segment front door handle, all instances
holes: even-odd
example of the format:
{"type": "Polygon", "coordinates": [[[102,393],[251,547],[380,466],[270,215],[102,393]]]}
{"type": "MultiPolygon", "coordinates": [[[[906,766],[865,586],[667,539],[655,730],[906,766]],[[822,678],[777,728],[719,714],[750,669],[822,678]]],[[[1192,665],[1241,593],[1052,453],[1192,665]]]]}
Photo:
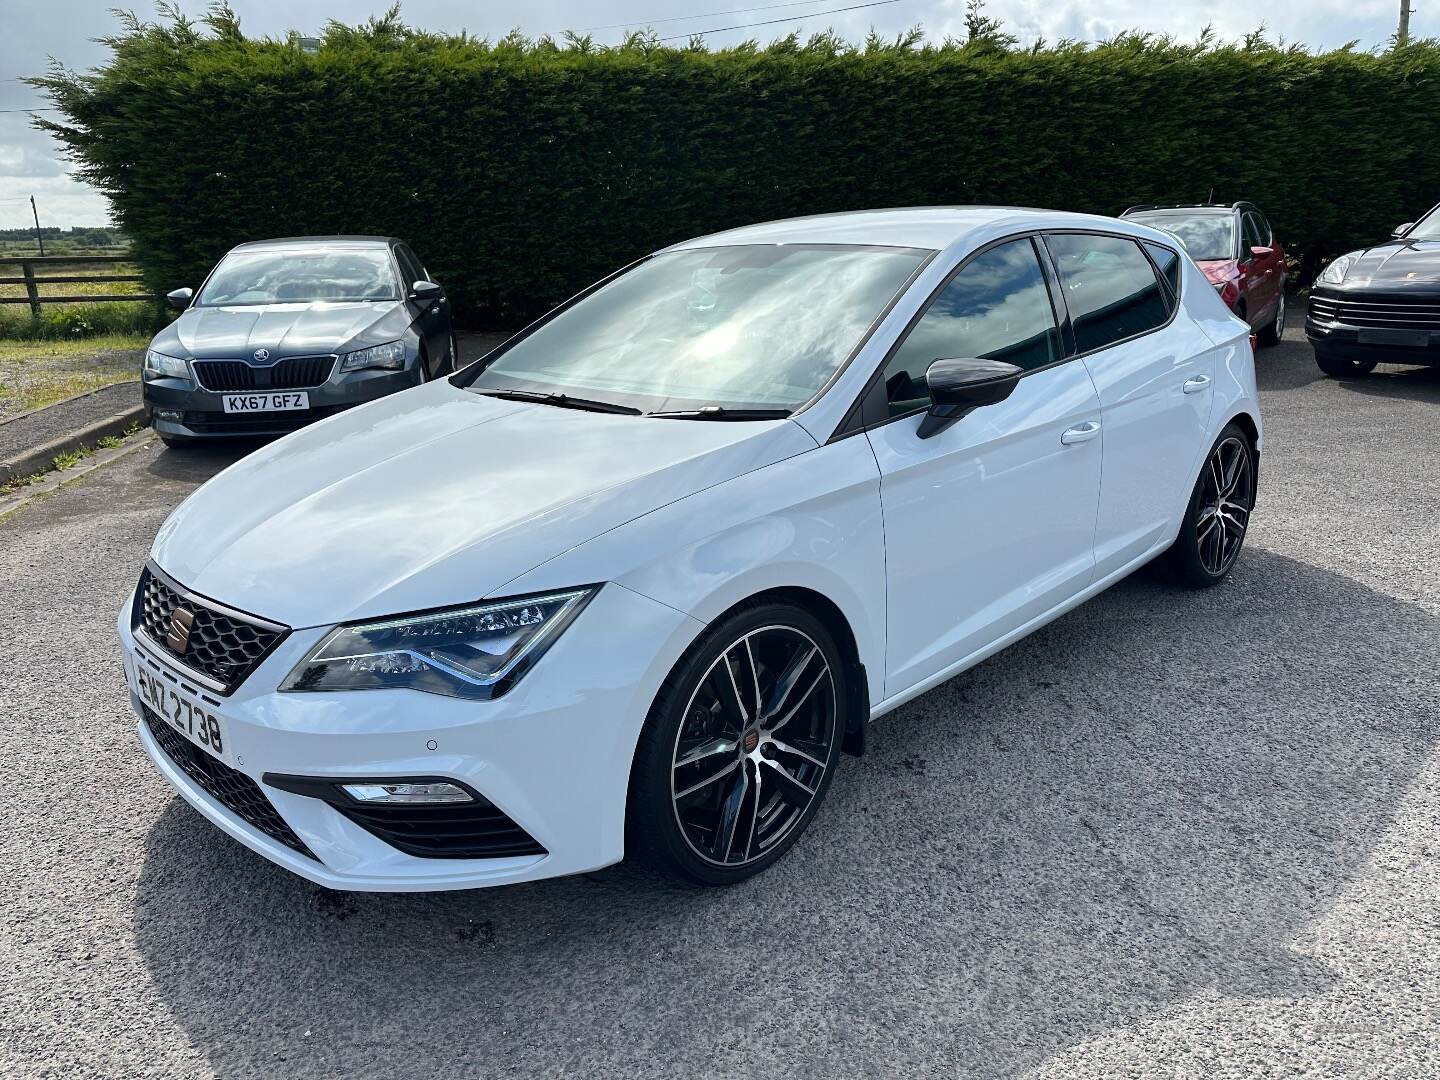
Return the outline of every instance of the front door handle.
{"type": "Polygon", "coordinates": [[[1096,421],[1087,421],[1063,432],[1061,436],[1061,444],[1066,445],[1072,445],[1087,442],[1098,436],[1101,430],[1101,424],[1096,421]]]}
{"type": "Polygon", "coordinates": [[[1186,380],[1181,388],[1185,394],[1191,394],[1199,392],[1205,389],[1211,382],[1211,378],[1206,375],[1197,375],[1186,380]]]}

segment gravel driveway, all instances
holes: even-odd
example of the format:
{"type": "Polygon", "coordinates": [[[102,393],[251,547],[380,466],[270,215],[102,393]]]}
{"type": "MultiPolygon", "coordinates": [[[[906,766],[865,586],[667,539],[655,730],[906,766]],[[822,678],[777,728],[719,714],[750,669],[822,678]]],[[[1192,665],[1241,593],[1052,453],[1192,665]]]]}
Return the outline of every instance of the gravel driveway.
{"type": "Polygon", "coordinates": [[[844,761],[820,819],[785,862],[726,893],[673,889],[623,866],[585,877],[496,890],[412,897],[329,893],[281,871],[221,835],[172,794],[140,752],[125,700],[111,622],[165,513],[227,457],[153,450],[135,454],[0,523],[0,891],[0,1072],[7,1076],[476,1076],[506,1075],[1003,1076],[1435,1076],[1440,1063],[1440,467],[1440,374],[1392,368],[1356,384],[1324,380],[1293,338],[1260,356],[1268,439],[1255,524],[1233,578],[1207,594],[1176,592],[1141,574],[877,724],[868,756],[844,761]]]}

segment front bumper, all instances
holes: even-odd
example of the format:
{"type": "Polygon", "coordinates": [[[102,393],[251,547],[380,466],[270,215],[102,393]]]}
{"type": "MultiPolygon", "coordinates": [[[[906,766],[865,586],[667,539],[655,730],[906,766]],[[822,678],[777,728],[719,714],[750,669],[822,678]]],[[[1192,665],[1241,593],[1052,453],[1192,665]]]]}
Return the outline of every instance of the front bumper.
{"type": "Polygon", "coordinates": [[[1353,326],[1338,322],[1317,320],[1308,314],[1304,324],[1306,336],[1318,354],[1365,362],[1425,365],[1440,365],[1440,333],[1430,332],[1428,345],[1380,344],[1360,341],[1362,334],[1375,332],[1374,328],[1353,326]]]}
{"type": "Polygon", "coordinates": [[[218,828],[286,869],[328,888],[367,891],[424,891],[481,887],[588,871],[618,861],[624,854],[625,802],[634,748],[651,702],[674,662],[700,627],[693,619],[615,584],[606,585],[526,677],[504,697],[482,703],[405,690],[281,694],[274,688],[329,628],[296,629],[228,698],[202,694],[204,705],[222,719],[229,766],[253,782],[313,858],[251,824],[207,791],[159,744],[145,720],[136,688],[136,664],[145,664],[184,686],[184,675],[165,664],[162,651],[145,647],[131,631],[129,602],[121,611],[117,626],[141,744],[172,787],[218,828]],[[267,773],[319,778],[452,777],[480,794],[537,841],[545,853],[484,859],[419,857],[405,853],[321,800],[266,784],[267,773]]]}
{"type": "Polygon", "coordinates": [[[184,438],[258,437],[284,434],[346,409],[421,384],[420,368],[413,365],[398,371],[376,369],[333,375],[326,383],[303,390],[309,396],[310,408],[304,411],[226,414],[223,407],[224,392],[208,391],[193,383],[171,378],[142,383],[142,394],[149,424],[161,434],[184,438]]]}

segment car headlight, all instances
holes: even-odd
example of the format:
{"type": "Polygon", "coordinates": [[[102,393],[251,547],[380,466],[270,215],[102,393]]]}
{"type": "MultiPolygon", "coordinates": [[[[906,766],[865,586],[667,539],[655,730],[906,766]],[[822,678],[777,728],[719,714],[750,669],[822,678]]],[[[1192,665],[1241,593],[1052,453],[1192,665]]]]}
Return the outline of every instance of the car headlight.
{"type": "Polygon", "coordinates": [[[1329,264],[1319,276],[1318,281],[1329,284],[1341,284],[1349,270],[1357,260],[1359,253],[1349,253],[1336,258],[1329,264]]]}
{"type": "Polygon", "coordinates": [[[489,699],[504,693],[537,661],[595,593],[594,586],[569,591],[441,610],[424,614],[339,626],[328,634],[285,678],[281,691],[315,691],[405,688],[462,698],[489,699]]]}
{"type": "Polygon", "coordinates": [[[405,363],[405,350],[402,342],[396,341],[347,353],[341,358],[340,369],[341,373],[370,368],[397,369],[403,368],[405,363]]]}
{"type": "Polygon", "coordinates": [[[147,349],[142,370],[142,378],[146,381],[152,381],[162,378],[171,378],[191,381],[191,374],[188,362],[183,359],[147,349]]]}

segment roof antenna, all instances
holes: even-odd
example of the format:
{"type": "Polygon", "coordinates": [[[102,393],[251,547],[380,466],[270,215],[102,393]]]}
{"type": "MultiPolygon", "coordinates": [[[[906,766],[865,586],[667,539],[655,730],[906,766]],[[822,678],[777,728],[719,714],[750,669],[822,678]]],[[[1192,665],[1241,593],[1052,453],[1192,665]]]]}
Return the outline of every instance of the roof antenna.
{"type": "Polygon", "coordinates": [[[1207,198],[1207,203],[1213,204],[1214,200],[1214,189],[1212,185],[1209,190],[1209,194],[1207,198]]]}

